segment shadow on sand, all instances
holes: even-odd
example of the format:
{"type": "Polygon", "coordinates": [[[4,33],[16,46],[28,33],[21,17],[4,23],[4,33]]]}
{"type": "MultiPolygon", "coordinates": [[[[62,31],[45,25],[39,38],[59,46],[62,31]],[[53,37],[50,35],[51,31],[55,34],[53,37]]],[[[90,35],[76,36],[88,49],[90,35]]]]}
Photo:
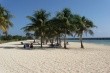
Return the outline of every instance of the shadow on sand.
{"type": "Polygon", "coordinates": [[[14,49],[16,47],[12,47],[6,46],[8,47],[0,47],[0,48],[7,49],[14,49]]]}
{"type": "Polygon", "coordinates": [[[14,44],[12,45],[16,45],[12,47],[13,46],[0,46],[0,48],[7,49],[14,49],[27,50],[41,50],[52,49],[50,50],[59,49],[65,49],[62,47],[55,47],[43,46],[42,48],[39,46],[34,45],[33,48],[24,48],[23,45],[21,44],[14,44]],[[22,45],[23,46],[17,46],[18,45],[22,45]]]}

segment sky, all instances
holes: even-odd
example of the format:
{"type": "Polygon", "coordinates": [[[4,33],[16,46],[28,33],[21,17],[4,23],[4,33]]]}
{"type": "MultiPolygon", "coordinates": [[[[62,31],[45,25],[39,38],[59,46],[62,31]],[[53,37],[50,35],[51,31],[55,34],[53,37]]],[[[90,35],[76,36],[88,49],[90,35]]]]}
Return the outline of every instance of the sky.
{"type": "MultiPolygon", "coordinates": [[[[70,8],[73,13],[74,14],[78,14],[82,16],[84,16],[92,21],[93,21],[93,23],[98,27],[93,29],[94,33],[94,36],[91,36],[94,37],[110,37],[110,0],[0,0],[0,4],[4,7],[9,11],[10,11],[10,13],[14,15],[14,16],[15,17],[10,20],[12,21],[14,25],[13,27],[9,29],[9,34],[14,35],[25,35],[25,34],[21,28],[25,26],[29,23],[31,22],[26,18],[26,16],[30,16],[33,15],[34,12],[40,9],[42,9],[46,10],[46,11],[51,13],[51,17],[55,16],[56,12],[60,11],[65,8],[70,8]]],[[[86,36],[89,37],[91,37],[90,35],[86,36]]]]}

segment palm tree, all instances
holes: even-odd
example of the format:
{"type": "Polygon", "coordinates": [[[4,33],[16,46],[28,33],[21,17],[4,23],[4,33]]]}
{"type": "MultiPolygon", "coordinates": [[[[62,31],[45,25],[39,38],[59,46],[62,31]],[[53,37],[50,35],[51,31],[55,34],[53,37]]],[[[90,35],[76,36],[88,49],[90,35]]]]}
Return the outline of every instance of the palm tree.
{"type": "Polygon", "coordinates": [[[46,37],[51,41],[51,45],[53,45],[53,43],[54,39],[58,36],[56,35],[59,35],[58,29],[59,27],[58,28],[57,22],[60,22],[57,20],[59,19],[54,18],[50,19],[49,21],[47,21],[46,25],[45,29],[46,28],[45,32],[46,30],[46,37]]]}
{"type": "Polygon", "coordinates": [[[94,34],[92,30],[92,28],[96,27],[91,20],[89,20],[83,16],[84,17],[82,17],[78,15],[74,15],[74,22],[76,25],[77,30],[75,31],[76,35],[78,35],[79,38],[81,43],[81,48],[84,48],[82,41],[82,40],[83,33],[87,33],[85,34],[89,33],[91,35],[93,35],[94,34]]]}
{"type": "MultiPolygon", "coordinates": [[[[67,48],[66,45],[66,35],[71,33],[70,28],[71,24],[72,26],[71,20],[73,16],[73,15],[70,9],[66,8],[61,11],[62,12],[57,13],[57,16],[56,16],[60,21],[60,26],[61,24],[60,28],[61,30],[64,34],[64,48],[66,49],[67,48]]],[[[72,29],[74,29],[73,27],[72,29]]]]}
{"type": "Polygon", "coordinates": [[[10,20],[11,17],[12,19],[12,16],[9,11],[8,11],[3,7],[0,5],[0,29],[5,33],[6,33],[7,36],[7,32],[10,26],[11,28],[13,24],[12,23],[10,20]]]}
{"type": "Polygon", "coordinates": [[[28,19],[32,21],[30,22],[32,23],[28,24],[29,25],[23,28],[25,32],[26,31],[34,31],[35,35],[37,35],[38,33],[38,35],[41,39],[41,49],[42,47],[42,43],[44,38],[45,32],[45,27],[46,23],[48,20],[48,18],[50,14],[46,12],[46,11],[41,9],[41,10],[36,11],[33,15],[34,16],[27,16],[28,19]]]}

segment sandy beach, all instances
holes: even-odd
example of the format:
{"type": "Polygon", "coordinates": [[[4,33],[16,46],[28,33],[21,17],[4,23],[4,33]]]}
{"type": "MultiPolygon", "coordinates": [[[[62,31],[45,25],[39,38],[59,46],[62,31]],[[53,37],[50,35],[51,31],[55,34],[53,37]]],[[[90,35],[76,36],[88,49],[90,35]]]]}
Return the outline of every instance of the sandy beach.
{"type": "MultiPolygon", "coordinates": [[[[20,43],[21,41],[17,41],[19,42],[12,42],[1,44],[0,45],[0,73],[110,73],[110,46],[101,45],[84,43],[85,49],[81,49],[80,47],[80,43],[74,42],[69,42],[69,45],[66,46],[70,49],[56,48],[42,48],[44,49],[38,48],[30,50],[22,49],[23,45],[19,45],[22,43],[20,43]]],[[[34,47],[41,46],[39,45],[34,45],[34,47]]],[[[30,41],[22,41],[24,42],[32,42],[30,41]]],[[[48,45],[43,45],[46,46],[48,45]]]]}

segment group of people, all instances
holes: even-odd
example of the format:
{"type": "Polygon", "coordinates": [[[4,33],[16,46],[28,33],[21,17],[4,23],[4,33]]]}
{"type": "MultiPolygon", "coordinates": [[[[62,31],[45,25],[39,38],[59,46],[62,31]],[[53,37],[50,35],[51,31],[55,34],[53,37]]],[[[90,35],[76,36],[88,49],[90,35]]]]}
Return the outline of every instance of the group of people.
{"type": "Polygon", "coordinates": [[[25,45],[24,43],[24,48],[33,48],[33,43],[29,44],[30,43],[26,43],[25,45]]]}

